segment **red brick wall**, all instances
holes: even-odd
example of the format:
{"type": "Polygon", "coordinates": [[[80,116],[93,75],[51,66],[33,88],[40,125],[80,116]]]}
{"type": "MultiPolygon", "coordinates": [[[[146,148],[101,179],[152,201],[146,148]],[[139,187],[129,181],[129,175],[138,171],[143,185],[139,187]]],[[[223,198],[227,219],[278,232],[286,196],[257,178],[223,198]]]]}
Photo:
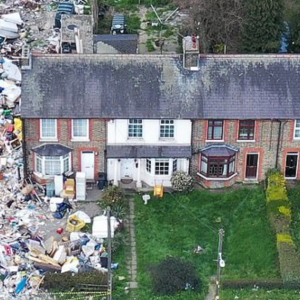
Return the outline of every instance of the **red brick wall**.
{"type": "MultiPolygon", "coordinates": [[[[81,151],[92,151],[96,153],[95,158],[95,178],[97,177],[97,173],[105,170],[105,161],[104,152],[106,144],[106,120],[98,119],[89,119],[89,137],[90,141],[71,141],[72,137],[72,120],[68,119],[57,119],[57,133],[58,141],[55,143],[60,143],[73,149],[72,154],[72,167],[74,171],[81,171],[81,151]]],[[[25,119],[24,122],[25,136],[27,159],[27,167],[29,171],[34,170],[34,154],[31,150],[32,148],[45,143],[47,143],[39,139],[40,134],[39,130],[40,126],[38,119],[25,119]]]]}

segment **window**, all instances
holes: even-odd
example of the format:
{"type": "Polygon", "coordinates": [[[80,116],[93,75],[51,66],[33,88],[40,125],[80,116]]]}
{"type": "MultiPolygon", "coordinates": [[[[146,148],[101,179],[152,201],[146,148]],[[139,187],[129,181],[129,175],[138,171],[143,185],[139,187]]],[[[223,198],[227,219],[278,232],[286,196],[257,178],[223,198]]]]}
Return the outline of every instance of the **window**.
{"type": "Polygon", "coordinates": [[[40,122],[40,130],[41,134],[40,138],[44,140],[56,140],[57,138],[57,120],[55,119],[41,119],[40,122]]]}
{"type": "Polygon", "coordinates": [[[174,120],[161,120],[160,123],[160,137],[163,138],[173,138],[174,136],[174,120]]]}
{"type": "Polygon", "coordinates": [[[168,175],[169,173],[169,160],[167,159],[156,159],[155,162],[155,175],[168,175]]]}
{"type": "Polygon", "coordinates": [[[177,159],[174,159],[173,162],[173,172],[176,172],[177,170],[177,159]]]}
{"type": "Polygon", "coordinates": [[[141,138],[143,135],[143,129],[142,120],[140,119],[129,119],[128,133],[128,137],[133,138],[141,138]]]}
{"type": "Polygon", "coordinates": [[[238,139],[241,140],[254,140],[255,125],[255,121],[253,120],[240,120],[239,123],[239,134],[238,139]]]}
{"type": "Polygon", "coordinates": [[[148,159],[146,161],[146,171],[149,173],[151,173],[151,161],[152,160],[148,159]]]}
{"type": "Polygon", "coordinates": [[[299,120],[295,120],[294,136],[294,139],[300,139],[300,118],[299,120]]]}
{"type": "Polygon", "coordinates": [[[89,123],[87,119],[76,119],[72,120],[72,139],[75,140],[88,140],[89,138],[89,123]]]}
{"type": "Polygon", "coordinates": [[[223,138],[223,121],[221,120],[211,120],[209,121],[208,122],[208,126],[207,139],[210,140],[222,140],[223,138]]]}
{"type": "Polygon", "coordinates": [[[201,159],[201,163],[200,170],[201,174],[202,174],[207,177],[229,177],[235,173],[235,155],[234,155],[227,157],[208,157],[202,154],[201,159]]]}
{"type": "Polygon", "coordinates": [[[40,173],[43,175],[51,175],[49,176],[60,175],[64,173],[64,172],[71,171],[71,154],[67,154],[63,156],[44,156],[36,155],[36,166],[35,171],[40,173]]]}

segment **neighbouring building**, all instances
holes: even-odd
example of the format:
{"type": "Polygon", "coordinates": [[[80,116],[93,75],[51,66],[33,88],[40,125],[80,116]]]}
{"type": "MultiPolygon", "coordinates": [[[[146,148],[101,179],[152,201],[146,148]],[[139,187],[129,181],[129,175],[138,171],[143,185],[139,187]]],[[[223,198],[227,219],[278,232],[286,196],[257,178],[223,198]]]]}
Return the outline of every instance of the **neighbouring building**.
{"type": "Polygon", "coordinates": [[[145,185],[152,186],[159,182],[168,187],[173,172],[179,170],[190,172],[201,185],[211,188],[229,186],[237,182],[260,182],[270,168],[280,168],[288,179],[299,179],[300,127],[300,55],[197,55],[193,53],[191,57],[178,55],[111,55],[107,54],[75,55],[34,55],[30,67],[23,71],[22,94],[22,116],[24,123],[26,169],[42,179],[68,171],[84,171],[90,180],[96,180],[98,172],[105,172],[112,184],[134,181],[138,187],[145,185]]]}

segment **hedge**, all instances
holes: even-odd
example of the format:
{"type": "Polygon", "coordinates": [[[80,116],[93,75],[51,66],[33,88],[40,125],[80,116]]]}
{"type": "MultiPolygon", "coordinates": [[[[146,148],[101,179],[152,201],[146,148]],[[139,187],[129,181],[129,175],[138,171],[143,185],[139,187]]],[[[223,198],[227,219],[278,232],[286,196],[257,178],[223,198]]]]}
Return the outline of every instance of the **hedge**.
{"type": "Polygon", "coordinates": [[[70,272],[64,273],[55,273],[47,272],[42,287],[43,288],[51,292],[56,291],[63,291],[61,292],[73,290],[74,292],[82,290],[82,285],[88,284],[91,285],[107,285],[107,274],[97,270],[93,271],[89,271],[83,272],[76,274],[70,272]]]}
{"type": "Polygon", "coordinates": [[[268,213],[270,222],[276,233],[277,239],[277,248],[279,259],[281,277],[284,287],[289,288],[300,288],[300,256],[295,245],[292,237],[290,234],[291,212],[291,204],[288,197],[284,176],[280,173],[273,173],[268,178],[268,185],[266,193],[268,213]]]}

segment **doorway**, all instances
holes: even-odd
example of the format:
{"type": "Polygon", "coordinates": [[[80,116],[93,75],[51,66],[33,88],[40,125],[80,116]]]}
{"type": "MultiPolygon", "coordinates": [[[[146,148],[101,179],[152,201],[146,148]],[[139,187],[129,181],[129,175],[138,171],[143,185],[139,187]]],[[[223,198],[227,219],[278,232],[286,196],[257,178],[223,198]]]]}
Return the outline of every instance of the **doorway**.
{"type": "Polygon", "coordinates": [[[94,160],[95,162],[94,156],[94,152],[88,151],[84,151],[82,152],[81,153],[81,171],[85,173],[86,175],[86,179],[89,180],[94,180],[95,171],[94,166],[94,160]]]}
{"type": "Polygon", "coordinates": [[[133,179],[134,165],[134,159],[122,159],[121,162],[121,178],[128,178],[133,179]]]}
{"type": "Polygon", "coordinates": [[[287,153],[286,158],[285,176],[285,178],[294,179],[297,177],[298,161],[298,153],[287,153]]]}
{"type": "Polygon", "coordinates": [[[250,153],[252,154],[247,154],[246,163],[246,171],[245,178],[248,179],[255,179],[257,178],[258,162],[258,154],[256,154],[250,153]]]}

